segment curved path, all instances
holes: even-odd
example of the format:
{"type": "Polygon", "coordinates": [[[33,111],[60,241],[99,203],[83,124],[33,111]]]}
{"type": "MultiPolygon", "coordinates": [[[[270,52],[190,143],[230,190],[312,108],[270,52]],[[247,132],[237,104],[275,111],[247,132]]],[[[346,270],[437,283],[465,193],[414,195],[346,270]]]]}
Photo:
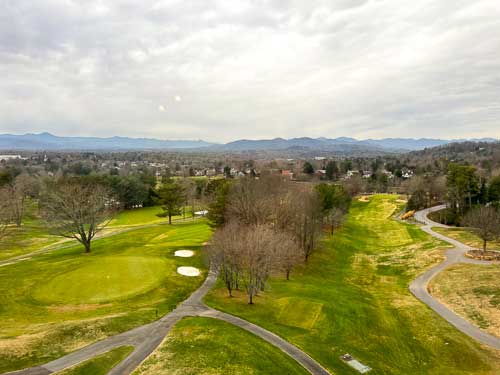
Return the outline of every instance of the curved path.
{"type": "Polygon", "coordinates": [[[483,261],[471,259],[463,255],[472,248],[456,240],[443,235],[432,230],[432,227],[436,227],[449,228],[449,226],[434,222],[427,217],[429,213],[447,208],[444,204],[416,212],[415,219],[424,224],[420,229],[437,238],[451,244],[455,247],[446,251],[445,255],[446,259],[440,263],[419,276],[410,284],[409,289],[414,296],[427,305],[447,321],[462,332],[479,342],[500,350],[500,339],[483,331],[468,321],[459,316],[431,296],[428,290],[428,284],[436,275],[445,269],[455,264],[463,263],[476,264],[492,264],[492,262],[483,261]]]}
{"type": "Polygon", "coordinates": [[[216,282],[217,276],[215,272],[210,272],[200,288],[174,310],[157,321],[108,338],[93,344],[41,366],[8,373],[10,375],[47,375],[78,364],[120,346],[127,345],[134,346],[134,351],[123,361],[111,370],[107,375],[128,375],[138,367],[160,344],[171,329],[181,318],[192,316],[208,317],[225,321],[253,333],[283,351],[299,363],[313,375],[330,375],[330,373],[317,362],[305,353],[299,349],[273,333],[256,325],[237,317],[208,307],[202,302],[203,298],[216,282]]]}

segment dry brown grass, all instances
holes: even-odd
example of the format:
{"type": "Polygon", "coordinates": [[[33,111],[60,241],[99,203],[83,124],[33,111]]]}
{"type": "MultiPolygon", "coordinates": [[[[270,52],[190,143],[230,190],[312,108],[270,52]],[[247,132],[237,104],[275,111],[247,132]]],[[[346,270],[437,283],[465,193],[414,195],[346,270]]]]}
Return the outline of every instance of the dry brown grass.
{"type": "Polygon", "coordinates": [[[91,311],[95,310],[99,308],[107,307],[111,307],[113,305],[110,303],[106,304],[92,304],[70,305],[59,305],[49,306],[48,309],[55,312],[65,313],[66,312],[78,312],[91,311]]]}
{"type": "Polygon", "coordinates": [[[500,337],[500,265],[493,265],[489,266],[462,264],[451,267],[444,271],[435,278],[431,283],[429,289],[432,294],[444,304],[458,314],[491,334],[500,337]]]}

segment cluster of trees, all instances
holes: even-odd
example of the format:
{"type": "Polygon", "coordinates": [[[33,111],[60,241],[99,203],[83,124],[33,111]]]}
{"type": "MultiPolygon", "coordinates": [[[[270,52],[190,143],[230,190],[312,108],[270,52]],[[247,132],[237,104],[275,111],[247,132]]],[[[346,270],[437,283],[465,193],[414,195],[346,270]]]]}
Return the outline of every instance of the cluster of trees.
{"type": "Polygon", "coordinates": [[[446,184],[446,177],[442,176],[437,177],[431,176],[415,176],[404,184],[405,192],[410,195],[407,205],[407,210],[418,210],[433,206],[445,200],[447,191],[446,184]]]}
{"type": "Polygon", "coordinates": [[[500,237],[500,175],[488,179],[472,165],[455,163],[448,163],[446,176],[418,176],[410,180],[406,187],[411,196],[407,205],[407,210],[417,210],[432,206],[438,203],[447,202],[447,209],[433,213],[433,219],[447,224],[460,225],[471,228],[483,240],[483,251],[486,251],[487,243],[500,237]]]}
{"type": "Polygon", "coordinates": [[[7,229],[9,225],[21,226],[26,210],[28,200],[35,199],[38,195],[40,187],[39,180],[26,174],[8,173],[3,172],[0,176],[0,237],[6,234],[7,229]]]}
{"type": "Polygon", "coordinates": [[[444,195],[441,201],[446,202],[448,207],[446,211],[440,213],[436,218],[445,223],[450,224],[460,224],[468,212],[472,209],[478,206],[488,206],[500,208],[500,176],[496,176],[489,179],[478,173],[477,169],[474,166],[452,163],[448,167],[448,172],[445,179],[444,188],[444,195]]]}
{"type": "Polygon", "coordinates": [[[267,177],[259,179],[246,178],[235,181],[221,181],[215,188],[212,202],[209,207],[209,217],[217,230],[208,249],[212,267],[217,269],[231,297],[233,290],[242,288],[247,292],[249,304],[253,303],[254,296],[263,290],[267,280],[273,273],[283,273],[288,280],[294,267],[301,263],[306,262],[317,247],[322,228],[326,221],[332,229],[339,225],[350,204],[350,197],[342,187],[324,184],[316,185],[291,183],[275,177],[267,177]]]}

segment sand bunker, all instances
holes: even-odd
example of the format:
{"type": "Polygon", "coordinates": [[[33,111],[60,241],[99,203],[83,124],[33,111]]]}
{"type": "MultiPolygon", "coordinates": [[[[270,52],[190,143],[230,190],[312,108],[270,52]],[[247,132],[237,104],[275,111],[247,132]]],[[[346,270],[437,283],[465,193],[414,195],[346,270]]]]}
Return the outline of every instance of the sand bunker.
{"type": "Polygon", "coordinates": [[[179,251],[175,251],[174,255],[178,257],[192,257],[194,254],[194,252],[190,250],[177,250],[179,251]]]}
{"type": "Polygon", "coordinates": [[[199,276],[201,272],[200,271],[200,270],[194,267],[183,266],[177,268],[177,272],[182,275],[187,276],[193,277],[195,276],[199,276]]]}

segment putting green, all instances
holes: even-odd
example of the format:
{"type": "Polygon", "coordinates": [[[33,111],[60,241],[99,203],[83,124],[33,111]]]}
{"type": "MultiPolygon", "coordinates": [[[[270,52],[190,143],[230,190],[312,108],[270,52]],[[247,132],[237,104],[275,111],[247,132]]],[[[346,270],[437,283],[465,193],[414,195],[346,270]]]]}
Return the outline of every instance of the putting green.
{"type": "Polygon", "coordinates": [[[156,257],[118,256],[102,257],[95,261],[90,259],[88,264],[68,272],[57,275],[34,291],[33,297],[40,302],[51,304],[82,304],[107,302],[143,293],[154,288],[159,285],[165,276],[167,265],[165,261],[156,257]]]}

